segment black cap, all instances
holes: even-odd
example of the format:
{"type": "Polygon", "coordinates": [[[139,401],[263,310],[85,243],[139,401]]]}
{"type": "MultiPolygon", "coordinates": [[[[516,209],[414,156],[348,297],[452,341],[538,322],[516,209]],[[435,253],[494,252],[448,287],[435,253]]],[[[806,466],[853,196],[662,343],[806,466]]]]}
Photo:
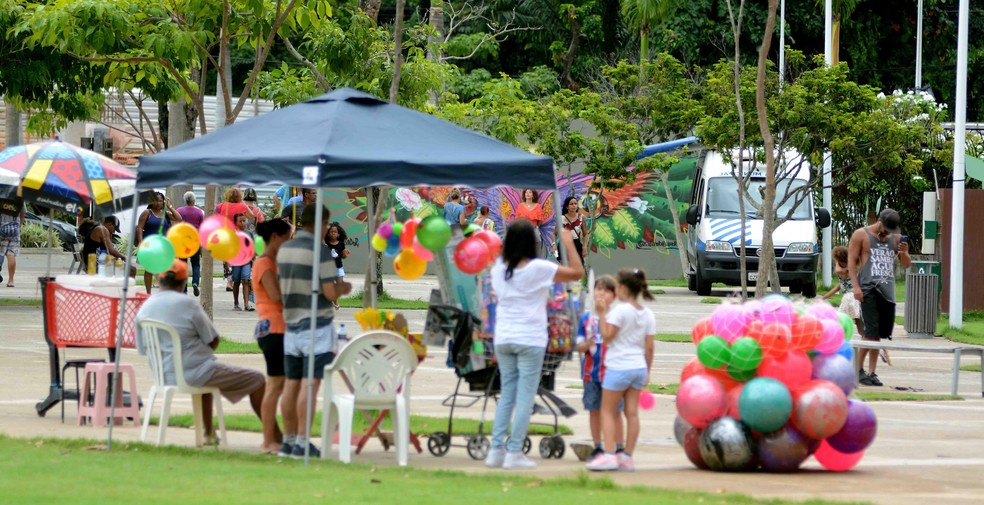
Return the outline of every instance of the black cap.
{"type": "Polygon", "coordinates": [[[889,234],[896,234],[900,233],[900,225],[901,219],[898,212],[890,208],[885,208],[879,215],[878,220],[889,234]]]}

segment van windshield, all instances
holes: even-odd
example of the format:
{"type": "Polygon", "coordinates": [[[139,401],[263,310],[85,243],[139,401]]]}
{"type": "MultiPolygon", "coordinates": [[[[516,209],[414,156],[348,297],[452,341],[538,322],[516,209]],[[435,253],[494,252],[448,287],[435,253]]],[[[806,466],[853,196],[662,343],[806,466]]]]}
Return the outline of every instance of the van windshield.
{"type": "MultiPolygon", "coordinates": [[[[737,188],[738,181],[730,176],[710,178],[707,196],[707,216],[719,218],[736,218],[740,216],[739,210],[737,188]]],[[[775,198],[780,201],[791,191],[806,185],[807,181],[799,179],[786,179],[779,182],[775,198]]],[[[808,197],[797,208],[790,218],[794,220],[812,220],[812,203],[808,197]]],[[[748,191],[757,200],[765,183],[765,179],[751,179],[749,183],[748,191]]],[[[778,210],[778,216],[785,216],[795,203],[795,197],[791,197],[778,210]]],[[[747,217],[757,217],[757,211],[746,201],[745,207],[747,217]]]]}

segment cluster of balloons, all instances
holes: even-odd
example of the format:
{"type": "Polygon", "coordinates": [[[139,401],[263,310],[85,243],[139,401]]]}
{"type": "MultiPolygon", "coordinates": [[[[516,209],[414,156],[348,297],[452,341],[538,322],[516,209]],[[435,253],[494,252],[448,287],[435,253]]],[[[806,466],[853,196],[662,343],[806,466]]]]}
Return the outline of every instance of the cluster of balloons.
{"type": "Polygon", "coordinates": [[[231,221],[224,216],[217,214],[204,219],[199,229],[187,223],[178,223],[170,227],[166,236],[154,235],[144,238],[137,250],[137,260],[145,270],[153,274],[158,274],[167,270],[176,258],[183,259],[194,256],[202,246],[216,258],[235,266],[241,266],[250,262],[255,256],[263,253],[266,246],[261,237],[253,238],[250,234],[236,229],[231,221]]]}
{"type": "MultiPolygon", "coordinates": [[[[394,257],[393,263],[395,272],[402,278],[409,280],[417,279],[425,273],[427,262],[433,260],[433,253],[444,248],[450,240],[452,231],[451,227],[441,215],[433,215],[425,218],[412,217],[403,223],[387,221],[380,225],[370,242],[373,248],[389,257],[394,257]]],[[[470,274],[478,273],[492,262],[501,251],[501,239],[493,231],[484,231],[474,225],[469,225],[465,230],[466,239],[462,241],[456,246],[454,254],[455,263],[461,271],[470,274]]]]}
{"type": "Polygon", "coordinates": [[[852,351],[849,341],[853,335],[854,323],[847,315],[839,313],[825,301],[798,308],[782,295],[770,295],[759,301],[749,301],[743,305],[725,304],[716,309],[712,315],[697,322],[691,334],[698,353],[683,369],[677,399],[677,416],[674,427],[675,436],[691,462],[699,468],[721,471],[744,471],[759,468],[772,472],[794,472],[811,454],[829,471],[846,471],[856,465],[877,433],[877,421],[871,409],[861,401],[847,398],[855,386],[855,370],[851,363],[852,351]]]}

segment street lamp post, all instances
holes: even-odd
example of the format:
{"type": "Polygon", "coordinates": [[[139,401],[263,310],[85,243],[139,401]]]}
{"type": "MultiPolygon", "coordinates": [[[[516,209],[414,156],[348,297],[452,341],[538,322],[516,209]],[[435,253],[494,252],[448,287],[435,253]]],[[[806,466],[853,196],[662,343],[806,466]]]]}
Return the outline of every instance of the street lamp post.
{"type": "Polygon", "coordinates": [[[952,328],[962,328],[963,305],[963,287],[964,211],[966,126],[968,43],[969,9],[969,0],[961,0],[959,5],[958,26],[956,87],[953,186],[952,191],[952,209],[950,265],[949,308],[949,323],[952,328]]]}

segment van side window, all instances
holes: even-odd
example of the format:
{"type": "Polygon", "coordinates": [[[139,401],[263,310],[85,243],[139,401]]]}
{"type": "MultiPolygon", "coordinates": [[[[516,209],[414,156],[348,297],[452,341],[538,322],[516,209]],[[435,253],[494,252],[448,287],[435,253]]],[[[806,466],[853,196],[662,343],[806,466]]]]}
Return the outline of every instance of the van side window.
{"type": "Polygon", "coordinates": [[[700,210],[700,215],[706,215],[705,202],[704,181],[705,180],[701,179],[698,186],[697,193],[697,199],[696,204],[700,210]]]}

